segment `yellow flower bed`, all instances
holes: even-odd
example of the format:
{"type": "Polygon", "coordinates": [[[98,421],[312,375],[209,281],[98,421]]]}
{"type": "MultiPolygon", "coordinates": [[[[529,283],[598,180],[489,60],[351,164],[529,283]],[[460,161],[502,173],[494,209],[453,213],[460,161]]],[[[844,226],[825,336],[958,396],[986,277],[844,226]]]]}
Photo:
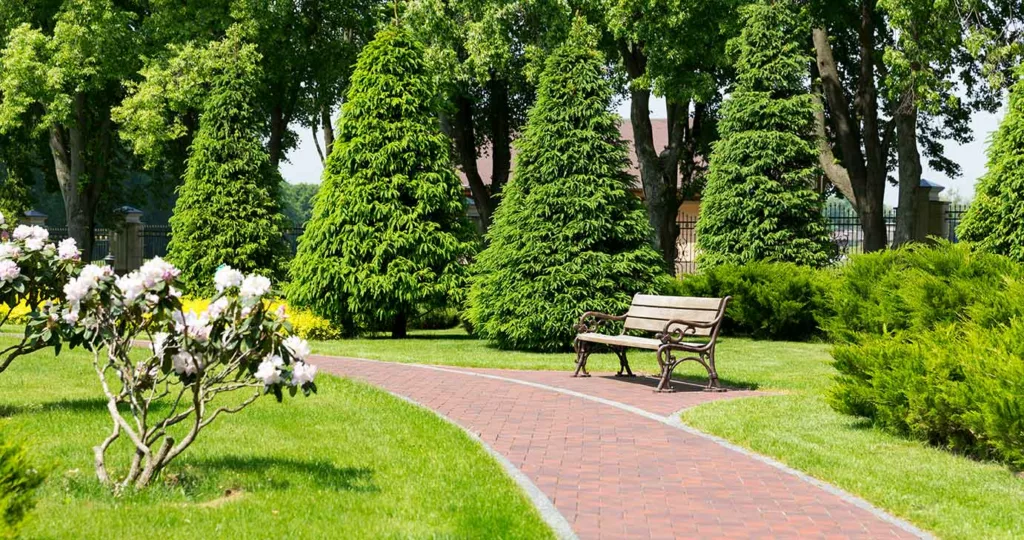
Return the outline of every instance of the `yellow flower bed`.
{"type": "Polygon", "coordinates": [[[10,317],[7,321],[7,324],[25,324],[27,322],[27,317],[31,311],[30,307],[23,301],[11,309],[5,304],[0,304],[0,320],[3,320],[10,312],[10,317]]]}
{"type": "MultiPolygon", "coordinates": [[[[295,335],[308,340],[325,340],[338,339],[342,338],[342,332],[325,319],[305,310],[291,308],[284,301],[267,301],[268,309],[275,310],[280,306],[284,306],[295,335]]],[[[210,302],[210,299],[204,299],[185,297],[182,301],[184,312],[191,311],[198,314],[206,310],[210,302]]]]}

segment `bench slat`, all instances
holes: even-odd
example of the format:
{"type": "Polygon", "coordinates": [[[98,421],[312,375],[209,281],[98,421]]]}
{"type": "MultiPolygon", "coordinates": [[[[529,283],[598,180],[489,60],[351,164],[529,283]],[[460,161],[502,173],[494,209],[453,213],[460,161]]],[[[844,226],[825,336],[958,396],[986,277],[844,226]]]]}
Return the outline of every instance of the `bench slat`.
{"type": "MultiPolygon", "coordinates": [[[[627,317],[623,327],[627,330],[641,330],[653,332],[662,332],[668,320],[649,319],[634,317],[627,317]]],[[[709,336],[712,328],[697,328],[694,335],[701,336],[709,336]]]]}
{"type": "Polygon", "coordinates": [[[630,308],[626,316],[667,321],[677,319],[699,322],[711,322],[715,320],[717,316],[717,310],[702,310],[671,308],[666,308],[639,306],[633,305],[630,308]]]}
{"type": "Polygon", "coordinates": [[[633,297],[632,305],[637,306],[674,308],[681,309],[697,309],[718,310],[723,299],[717,298],[684,297],[670,296],[662,296],[638,294],[633,297]]]}

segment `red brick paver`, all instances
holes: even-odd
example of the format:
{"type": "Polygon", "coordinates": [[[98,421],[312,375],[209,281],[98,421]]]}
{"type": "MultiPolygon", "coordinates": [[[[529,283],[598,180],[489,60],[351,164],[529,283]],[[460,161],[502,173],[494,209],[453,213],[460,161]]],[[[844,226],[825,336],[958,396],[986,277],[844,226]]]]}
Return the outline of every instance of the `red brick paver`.
{"type": "Polygon", "coordinates": [[[909,531],[843,498],[774,466],[656,419],[701,400],[737,397],[741,392],[653,394],[646,385],[602,378],[574,379],[567,373],[435,368],[349,359],[319,357],[313,360],[325,371],[374,384],[430,408],[476,434],[529,477],[567,519],[580,538],[748,538],[787,537],[882,538],[915,536],[909,531]],[[564,388],[643,409],[645,414],[549,389],[499,379],[495,376],[564,388]]]}

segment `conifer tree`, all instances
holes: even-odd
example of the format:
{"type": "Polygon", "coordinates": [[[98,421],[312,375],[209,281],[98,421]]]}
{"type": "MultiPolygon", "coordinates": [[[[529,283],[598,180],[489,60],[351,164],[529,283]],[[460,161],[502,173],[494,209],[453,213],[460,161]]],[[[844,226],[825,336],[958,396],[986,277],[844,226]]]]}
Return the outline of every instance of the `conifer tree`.
{"type": "Polygon", "coordinates": [[[434,101],[439,94],[428,72],[423,50],[405,30],[392,25],[379,32],[360,54],[340,120],[338,138],[329,157],[319,193],[290,271],[292,283],[288,299],[294,304],[309,307],[318,314],[340,324],[368,328],[391,327],[393,337],[404,337],[408,318],[431,307],[461,304],[465,294],[466,263],[474,250],[461,183],[451,164],[450,144],[439,125],[434,101]]]}
{"type": "Polygon", "coordinates": [[[618,118],[610,110],[613,92],[602,56],[597,52],[594,31],[577,18],[566,42],[550,55],[540,78],[536,105],[530,110],[524,135],[518,142],[518,153],[512,179],[504,189],[489,234],[489,245],[479,256],[474,268],[468,317],[479,334],[502,348],[537,350],[565,350],[575,334],[574,325],[584,311],[624,312],[634,293],[655,291],[658,276],[662,274],[662,260],[651,244],[651,229],[640,200],[629,189],[636,182],[627,172],[627,147],[619,137],[618,118]]]}
{"type": "Polygon", "coordinates": [[[255,272],[280,278],[286,248],[283,236],[283,220],[277,198],[281,178],[271,165],[262,141],[260,117],[255,109],[259,56],[254,45],[245,43],[238,32],[233,31],[222,41],[211,44],[206,53],[210,68],[196,136],[191,146],[185,175],[170,222],[172,234],[167,256],[180,270],[183,283],[194,293],[207,293],[214,274],[219,266],[226,265],[245,272],[255,272]]]}
{"type": "Polygon", "coordinates": [[[827,264],[834,249],[823,214],[824,197],[813,188],[820,175],[814,138],[814,115],[816,105],[808,89],[807,67],[811,60],[802,36],[806,34],[794,0],[761,0],[742,8],[743,29],[741,35],[729,43],[730,53],[736,58],[737,82],[735,89],[723,105],[719,129],[722,137],[714,146],[696,230],[700,265],[705,267],[758,260],[787,262],[815,266],[827,264]]]}
{"type": "Polygon", "coordinates": [[[1008,112],[993,137],[989,146],[987,171],[977,184],[975,197],[957,230],[959,239],[976,243],[983,248],[1009,257],[1020,262],[1024,262],[1024,77],[1015,83],[1010,94],[1008,112]]]}

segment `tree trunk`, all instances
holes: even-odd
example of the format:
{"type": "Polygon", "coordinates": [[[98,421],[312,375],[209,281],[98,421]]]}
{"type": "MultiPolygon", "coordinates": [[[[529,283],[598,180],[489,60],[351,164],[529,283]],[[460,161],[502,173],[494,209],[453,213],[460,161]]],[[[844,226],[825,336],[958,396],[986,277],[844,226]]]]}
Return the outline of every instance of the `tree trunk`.
{"type": "Polygon", "coordinates": [[[479,172],[477,165],[477,149],[475,132],[473,103],[469,97],[460,93],[455,99],[456,113],[448,127],[455,142],[456,152],[462,172],[466,176],[481,222],[482,227],[485,231],[489,228],[494,208],[490,193],[479,172]]]}
{"type": "Polygon", "coordinates": [[[508,85],[506,81],[493,75],[488,82],[488,88],[490,96],[492,143],[492,173],[490,191],[490,195],[499,194],[510,177],[511,163],[511,141],[512,135],[510,131],[508,85]]]}
{"type": "Polygon", "coordinates": [[[324,145],[324,158],[329,157],[333,149],[335,138],[334,130],[332,125],[330,112],[332,111],[328,105],[321,106],[320,118],[321,122],[321,128],[323,133],[324,145]]]}
{"type": "MultiPolygon", "coordinates": [[[[666,268],[674,272],[677,253],[678,228],[677,219],[679,205],[678,194],[678,148],[670,147],[659,154],[654,145],[653,129],[649,109],[650,91],[645,89],[632,89],[631,94],[631,121],[633,128],[635,152],[638,160],[648,216],[654,235],[655,247],[661,252],[666,268]]],[[[671,131],[674,118],[670,118],[670,142],[673,138],[671,131]]]]}
{"type": "Polygon", "coordinates": [[[280,105],[275,105],[271,111],[270,134],[268,144],[268,152],[271,164],[274,169],[277,169],[283,156],[283,139],[287,126],[287,122],[284,117],[283,110],[280,105]]]}
{"type": "MultiPolygon", "coordinates": [[[[85,138],[81,127],[85,125],[85,94],[78,94],[73,105],[75,114],[72,125],[67,127],[55,126],[50,128],[49,144],[53,158],[56,177],[62,193],[69,236],[75,240],[83,255],[83,260],[90,261],[92,256],[95,203],[90,195],[96,192],[95,185],[88,189],[81,185],[85,170],[85,138]]],[[[98,182],[99,178],[91,181],[98,182]]]]}
{"type": "Polygon", "coordinates": [[[894,245],[902,245],[918,239],[918,233],[916,229],[917,217],[919,213],[917,193],[921,182],[922,170],[916,135],[917,123],[917,108],[912,104],[912,97],[908,100],[904,100],[904,105],[896,116],[897,149],[899,162],[899,197],[894,245]]]}
{"type": "Polygon", "coordinates": [[[391,337],[396,339],[407,338],[407,314],[403,311],[396,314],[392,322],[392,333],[391,337]]]}

